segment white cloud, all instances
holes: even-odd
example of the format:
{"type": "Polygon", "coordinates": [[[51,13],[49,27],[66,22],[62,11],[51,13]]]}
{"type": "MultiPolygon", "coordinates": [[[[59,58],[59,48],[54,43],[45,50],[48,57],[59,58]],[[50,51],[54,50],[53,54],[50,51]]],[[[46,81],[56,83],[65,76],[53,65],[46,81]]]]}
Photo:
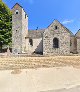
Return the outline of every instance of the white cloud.
{"type": "Polygon", "coordinates": [[[64,24],[68,24],[73,22],[73,20],[65,20],[61,23],[64,24]]]}

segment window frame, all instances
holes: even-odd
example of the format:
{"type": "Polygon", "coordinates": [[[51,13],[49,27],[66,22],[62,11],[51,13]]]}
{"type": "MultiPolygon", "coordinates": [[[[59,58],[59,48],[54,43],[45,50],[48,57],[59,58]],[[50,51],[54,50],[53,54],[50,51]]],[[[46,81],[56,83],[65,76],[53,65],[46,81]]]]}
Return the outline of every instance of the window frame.
{"type": "Polygon", "coordinates": [[[59,39],[55,37],[54,39],[53,37],[53,48],[58,49],[59,47],[59,39]],[[57,41],[57,42],[56,43],[56,41],[57,41]]]}
{"type": "Polygon", "coordinates": [[[56,26],[55,24],[55,30],[59,29],[58,28],[57,24],[56,26]]]}
{"type": "Polygon", "coordinates": [[[15,13],[17,16],[19,14],[19,10],[16,10],[15,13]]]}
{"type": "Polygon", "coordinates": [[[33,46],[33,39],[31,38],[29,38],[29,42],[30,46],[33,46]]]}

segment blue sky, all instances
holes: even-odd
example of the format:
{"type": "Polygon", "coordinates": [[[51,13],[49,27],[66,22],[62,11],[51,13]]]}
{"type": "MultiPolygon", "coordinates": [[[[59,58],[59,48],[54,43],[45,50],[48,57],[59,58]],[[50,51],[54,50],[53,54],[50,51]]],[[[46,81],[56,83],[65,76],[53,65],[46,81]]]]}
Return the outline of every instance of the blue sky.
{"type": "Polygon", "coordinates": [[[38,26],[40,29],[48,27],[53,21],[55,19],[57,19],[59,21],[65,26],[69,29],[74,33],[75,33],[79,30],[77,29],[80,29],[80,0],[3,0],[3,2],[5,2],[8,6],[11,9],[15,3],[19,3],[24,9],[28,15],[29,17],[29,29],[36,29],[38,26]]]}

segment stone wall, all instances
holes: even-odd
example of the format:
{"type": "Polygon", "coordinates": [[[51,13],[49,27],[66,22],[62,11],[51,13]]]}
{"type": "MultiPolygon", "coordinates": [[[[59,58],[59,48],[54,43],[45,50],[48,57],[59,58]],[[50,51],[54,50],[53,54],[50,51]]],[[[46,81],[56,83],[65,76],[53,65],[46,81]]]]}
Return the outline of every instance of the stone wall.
{"type": "Polygon", "coordinates": [[[70,39],[70,52],[74,54],[75,53],[76,55],[77,51],[77,40],[75,36],[71,36],[70,39]]]}
{"type": "Polygon", "coordinates": [[[23,9],[22,8],[22,53],[26,52],[25,51],[26,43],[26,39],[24,38],[28,36],[28,14],[27,16],[23,9]]]}
{"type": "Polygon", "coordinates": [[[59,55],[57,54],[61,55],[64,54],[62,55],[69,54],[70,54],[70,34],[67,30],[66,32],[66,29],[62,26],[61,25],[59,22],[55,21],[53,21],[55,22],[51,24],[45,31],[43,35],[43,54],[46,55],[56,55],[54,54],[59,55]],[[53,39],[56,38],[59,40],[59,48],[54,48],[53,45],[53,39]],[[55,30],[55,26],[59,27],[58,28],[58,29],[55,30]]]}
{"type": "Polygon", "coordinates": [[[27,38],[26,41],[26,52],[30,52],[33,53],[34,52],[39,53],[43,53],[43,45],[42,38],[32,38],[33,44],[33,46],[31,46],[29,42],[29,38],[27,38]]]}
{"type": "Polygon", "coordinates": [[[27,15],[25,19],[25,13],[23,9],[20,5],[17,4],[13,7],[12,12],[12,53],[16,54],[21,53],[24,51],[25,45],[25,38],[28,33],[28,24],[27,21],[28,23],[28,19],[27,15]],[[18,14],[15,13],[18,12],[18,14]]]}
{"type": "Polygon", "coordinates": [[[22,11],[21,7],[20,7],[18,5],[14,6],[14,8],[12,10],[12,52],[15,53],[21,53],[21,46],[22,48],[21,43],[22,45],[22,40],[21,35],[22,37],[21,33],[22,25],[21,27],[22,23],[22,11]],[[20,11],[18,12],[20,13],[16,14],[16,10],[20,11]]]}
{"type": "Polygon", "coordinates": [[[75,35],[77,46],[76,44],[77,48],[77,53],[80,54],[80,28],[77,33],[75,35]]]}
{"type": "Polygon", "coordinates": [[[80,38],[77,38],[77,53],[80,54],[80,38]]]}

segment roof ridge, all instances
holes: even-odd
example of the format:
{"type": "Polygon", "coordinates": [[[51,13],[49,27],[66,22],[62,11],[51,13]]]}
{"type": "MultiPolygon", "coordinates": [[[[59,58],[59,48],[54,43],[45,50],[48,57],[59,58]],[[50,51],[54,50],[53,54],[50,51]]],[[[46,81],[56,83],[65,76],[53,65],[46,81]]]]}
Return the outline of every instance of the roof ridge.
{"type": "Polygon", "coordinates": [[[37,31],[42,30],[40,31],[47,29],[45,28],[43,29],[37,29],[39,30],[33,29],[29,29],[29,31],[37,31]]]}
{"type": "Polygon", "coordinates": [[[75,35],[71,32],[73,31],[71,31],[61,23],[59,22],[63,27],[67,29],[67,30],[70,34],[75,35]]]}
{"type": "Polygon", "coordinates": [[[22,8],[23,8],[19,3],[15,3],[13,7],[10,9],[12,9],[17,5],[18,5],[22,8]]]}
{"type": "Polygon", "coordinates": [[[79,31],[80,33],[80,29],[76,32],[75,37],[79,31]]]}
{"type": "Polygon", "coordinates": [[[23,10],[27,16],[28,18],[28,15],[24,9],[19,3],[15,3],[13,7],[10,9],[12,9],[17,5],[19,5],[23,10]]]}
{"type": "Polygon", "coordinates": [[[47,28],[53,23],[54,23],[55,20],[56,21],[63,27],[72,35],[75,35],[71,32],[73,31],[71,31],[60,22],[56,19],[54,19],[54,21],[47,27],[47,28]]]}

